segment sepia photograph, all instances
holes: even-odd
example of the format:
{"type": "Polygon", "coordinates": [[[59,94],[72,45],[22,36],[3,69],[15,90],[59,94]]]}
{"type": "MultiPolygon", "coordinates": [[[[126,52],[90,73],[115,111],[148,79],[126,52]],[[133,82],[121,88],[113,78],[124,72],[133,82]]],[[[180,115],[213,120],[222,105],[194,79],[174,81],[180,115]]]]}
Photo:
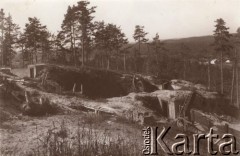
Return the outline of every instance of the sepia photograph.
{"type": "Polygon", "coordinates": [[[195,155],[202,156],[221,155],[240,156],[240,0],[0,0],[0,156],[141,156],[148,155],[163,156],[176,155],[191,156],[195,155]]]}

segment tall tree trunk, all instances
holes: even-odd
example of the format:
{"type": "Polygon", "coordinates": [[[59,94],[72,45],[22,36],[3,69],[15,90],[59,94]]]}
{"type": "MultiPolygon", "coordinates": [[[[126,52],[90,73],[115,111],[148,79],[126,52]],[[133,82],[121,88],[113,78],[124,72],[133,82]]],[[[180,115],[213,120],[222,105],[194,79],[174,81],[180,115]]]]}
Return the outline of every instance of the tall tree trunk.
{"type": "Polygon", "coordinates": [[[21,47],[22,53],[22,62],[23,64],[22,63],[24,69],[24,48],[22,43],[21,47]]]}
{"type": "Polygon", "coordinates": [[[236,104],[237,108],[240,108],[239,97],[239,69],[238,56],[239,58],[237,51],[235,47],[236,62],[236,94],[237,98],[236,96],[237,100],[236,98],[236,104]]]}
{"type": "Polygon", "coordinates": [[[211,77],[210,64],[210,60],[208,60],[208,90],[211,90],[211,77]]]}
{"type": "Polygon", "coordinates": [[[38,61],[37,56],[37,52],[36,43],[34,48],[35,56],[35,63],[36,65],[38,61]]]}
{"type": "Polygon", "coordinates": [[[29,48],[27,53],[28,57],[28,64],[32,64],[32,52],[29,52],[29,48]]]}
{"type": "MultiPolygon", "coordinates": [[[[37,54],[36,44],[36,42],[34,45],[34,56],[33,57],[35,57],[35,63],[36,65],[38,60],[37,58],[37,54]]],[[[33,58],[33,59],[34,59],[34,58],[33,58]]]]}
{"type": "Polygon", "coordinates": [[[225,93],[224,92],[223,79],[223,51],[221,51],[221,56],[220,60],[221,58],[220,62],[220,66],[221,70],[220,68],[221,72],[220,70],[221,74],[220,72],[221,76],[220,74],[221,82],[221,94],[225,93]]]}
{"type": "Polygon", "coordinates": [[[116,60],[117,72],[119,69],[119,64],[117,60],[116,60]]]}
{"type": "Polygon", "coordinates": [[[184,57],[184,68],[183,75],[183,79],[186,80],[186,59],[184,57]]]}
{"type": "Polygon", "coordinates": [[[147,66],[147,74],[151,73],[150,72],[150,54],[149,45],[147,44],[148,53],[147,66]]]}
{"type": "Polygon", "coordinates": [[[156,60],[157,68],[159,68],[159,57],[160,56],[156,55],[156,60]]]}
{"type": "Polygon", "coordinates": [[[140,55],[140,45],[141,43],[139,38],[138,45],[138,51],[140,55]]]}
{"type": "Polygon", "coordinates": [[[36,41],[34,37],[34,45],[32,55],[32,64],[36,64],[36,60],[37,62],[36,57],[36,50],[37,52],[36,47],[36,41]],[[35,59],[35,63],[34,61],[35,59]]]}
{"type": "Polygon", "coordinates": [[[44,63],[45,61],[45,56],[43,55],[45,55],[43,46],[43,42],[41,47],[42,51],[42,58],[41,62],[44,63]]]}
{"type": "MultiPolygon", "coordinates": [[[[10,68],[12,68],[12,54],[13,56],[11,49],[11,44],[10,42],[8,46],[9,54],[9,61],[8,59],[9,63],[10,68]]],[[[8,28],[8,34],[10,37],[11,33],[10,35],[11,30],[10,29],[10,25],[8,28]]]]}
{"type": "Polygon", "coordinates": [[[84,37],[82,37],[82,68],[84,65],[84,56],[85,58],[84,54],[85,56],[84,51],[84,37]]]}
{"type": "Polygon", "coordinates": [[[72,28],[71,41],[71,50],[72,50],[74,54],[74,59],[73,57],[74,63],[75,68],[77,66],[77,62],[76,57],[77,59],[76,54],[75,41],[75,30],[74,32],[75,29],[73,24],[72,28]]]}
{"type": "Polygon", "coordinates": [[[34,63],[34,59],[33,52],[28,53],[30,54],[30,57],[31,61],[30,61],[32,65],[34,63]]]}
{"type": "Polygon", "coordinates": [[[156,44],[155,49],[156,58],[157,70],[158,68],[157,72],[161,73],[161,68],[159,66],[159,62],[160,56],[159,58],[158,48],[156,44]]]}
{"type": "Polygon", "coordinates": [[[77,66],[77,62],[76,57],[77,59],[76,54],[75,42],[75,38],[73,44],[74,42],[73,46],[74,58],[74,66],[76,67],[77,66]]]}
{"type": "Polygon", "coordinates": [[[233,105],[234,105],[234,88],[235,74],[235,61],[233,61],[232,68],[232,73],[233,71],[232,78],[231,91],[231,100],[230,104],[233,105]]]}
{"type": "Polygon", "coordinates": [[[110,68],[110,57],[108,55],[107,60],[107,70],[111,69],[110,68]]]}
{"type": "Polygon", "coordinates": [[[38,63],[37,54],[36,52],[35,54],[35,64],[37,64],[38,63]]]}
{"type": "Polygon", "coordinates": [[[101,60],[102,68],[104,68],[104,60],[103,56],[101,56],[101,60]]]}
{"type": "Polygon", "coordinates": [[[2,45],[1,49],[2,59],[2,66],[4,66],[4,54],[3,50],[4,52],[3,48],[3,44],[4,36],[3,37],[4,33],[3,24],[3,18],[2,20],[2,24],[1,22],[2,29],[1,30],[2,36],[2,40],[1,45],[2,45]]]}
{"type": "MultiPolygon", "coordinates": [[[[87,65],[89,58],[88,59],[89,55],[88,50],[89,49],[85,48],[85,64],[87,65]]],[[[84,46],[87,47],[87,46],[88,45],[84,46]]]]}
{"type": "Polygon", "coordinates": [[[85,64],[87,64],[88,60],[88,53],[86,49],[85,56],[85,64]]]}
{"type": "Polygon", "coordinates": [[[140,47],[141,41],[140,43],[140,39],[139,37],[138,46],[138,53],[136,57],[136,65],[135,63],[136,68],[136,72],[139,72],[139,69],[138,64],[139,66],[138,62],[140,58],[140,47]]]}
{"type": "Polygon", "coordinates": [[[123,54],[124,58],[123,56],[124,64],[124,71],[126,71],[126,54],[125,53],[123,54]]]}

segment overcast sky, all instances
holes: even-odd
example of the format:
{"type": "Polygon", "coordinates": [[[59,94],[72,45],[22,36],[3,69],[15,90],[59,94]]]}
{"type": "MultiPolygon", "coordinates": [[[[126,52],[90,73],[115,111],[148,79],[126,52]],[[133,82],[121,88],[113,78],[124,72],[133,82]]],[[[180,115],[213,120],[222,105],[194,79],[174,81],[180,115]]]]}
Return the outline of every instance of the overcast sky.
{"type": "MultiPolygon", "coordinates": [[[[145,30],[149,33],[147,37],[151,39],[158,32],[161,39],[179,38],[208,35],[212,35],[213,33],[215,23],[213,22],[218,18],[223,18],[226,22],[227,26],[230,27],[230,32],[236,32],[237,28],[240,27],[240,0],[90,0],[92,6],[97,6],[94,20],[98,21],[103,20],[108,23],[113,23],[119,25],[130,41],[133,41],[132,36],[135,25],[141,25],[145,26],[145,30]]],[[[13,17],[14,22],[18,24],[23,28],[29,17],[35,17],[39,18],[42,24],[46,25],[51,32],[56,33],[60,28],[64,15],[66,12],[68,5],[77,4],[77,0],[0,0],[0,8],[4,9],[6,13],[10,13],[13,17]]]]}

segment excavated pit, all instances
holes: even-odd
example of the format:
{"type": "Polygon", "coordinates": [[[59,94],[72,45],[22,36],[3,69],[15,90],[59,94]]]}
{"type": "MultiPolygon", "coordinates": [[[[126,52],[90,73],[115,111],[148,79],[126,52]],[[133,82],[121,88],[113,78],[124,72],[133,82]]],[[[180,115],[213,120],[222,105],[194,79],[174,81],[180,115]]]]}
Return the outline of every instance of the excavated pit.
{"type": "Polygon", "coordinates": [[[88,97],[95,98],[102,98],[117,97],[124,96],[132,92],[152,92],[158,90],[158,87],[152,84],[147,80],[140,76],[127,74],[123,74],[107,70],[102,70],[90,68],[78,68],[80,69],[55,66],[47,66],[43,71],[40,78],[46,78],[46,85],[45,89],[50,92],[58,92],[62,93],[65,92],[72,92],[81,94],[88,97]]]}

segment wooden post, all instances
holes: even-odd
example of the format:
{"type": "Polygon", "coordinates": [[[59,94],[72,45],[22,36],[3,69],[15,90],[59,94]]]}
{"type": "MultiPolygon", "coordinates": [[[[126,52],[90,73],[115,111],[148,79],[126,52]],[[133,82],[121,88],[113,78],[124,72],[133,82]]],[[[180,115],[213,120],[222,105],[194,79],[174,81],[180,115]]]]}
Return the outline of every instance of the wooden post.
{"type": "Polygon", "coordinates": [[[81,89],[80,94],[83,94],[83,84],[81,84],[81,89]]]}
{"type": "Polygon", "coordinates": [[[76,83],[74,83],[72,92],[75,93],[76,85],[76,83]]]}
{"type": "Polygon", "coordinates": [[[41,96],[39,99],[39,104],[42,105],[43,103],[43,98],[41,96]]]}
{"type": "Polygon", "coordinates": [[[29,101],[29,98],[26,90],[25,93],[25,99],[28,105],[29,101]]]}

